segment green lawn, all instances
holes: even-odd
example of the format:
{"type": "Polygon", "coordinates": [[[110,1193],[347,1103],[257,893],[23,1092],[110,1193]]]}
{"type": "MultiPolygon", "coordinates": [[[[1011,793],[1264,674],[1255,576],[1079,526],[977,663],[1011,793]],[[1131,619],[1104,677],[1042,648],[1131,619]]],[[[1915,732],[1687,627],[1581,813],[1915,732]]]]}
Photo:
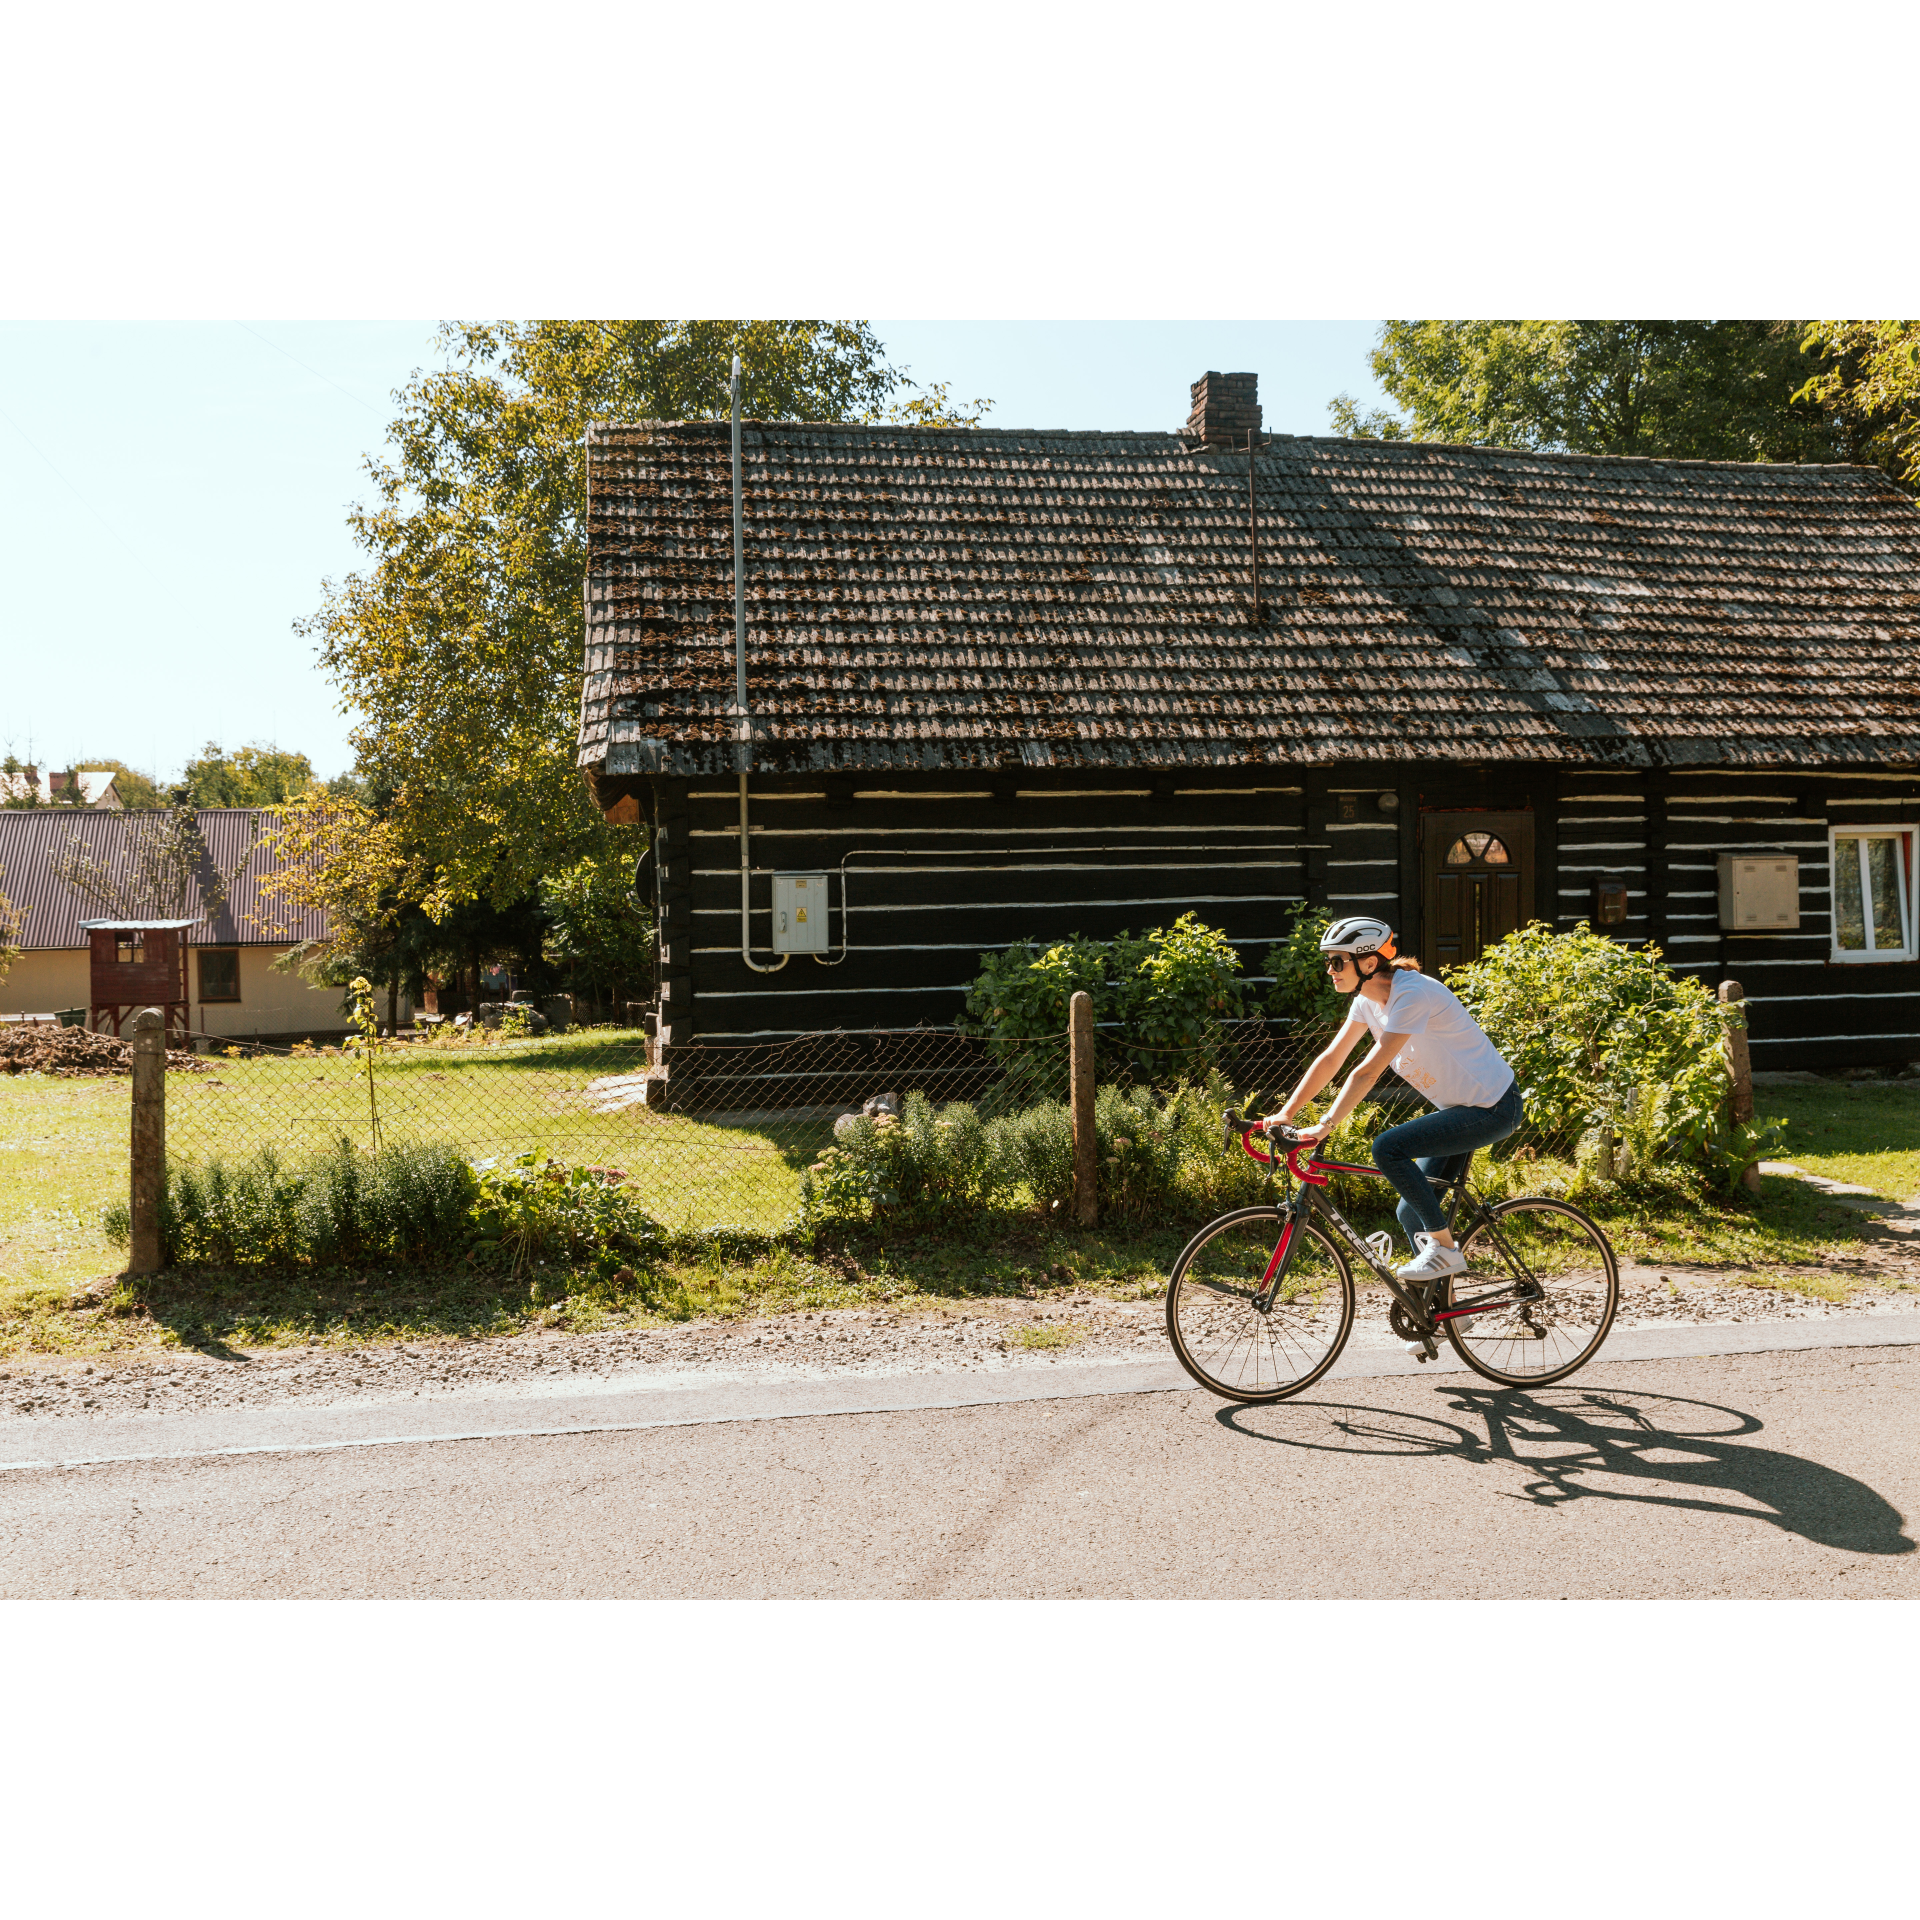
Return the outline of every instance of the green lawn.
{"type": "MultiPolygon", "coordinates": [[[[770,1231],[787,1223],[798,1205],[800,1174],[830,1137],[830,1122],[735,1118],[722,1125],[634,1105],[607,1113],[594,1082],[637,1073],[645,1067],[644,1041],[617,1028],[488,1048],[400,1048],[377,1057],[371,1107],[385,1136],[451,1141],[476,1160],[537,1150],[570,1163],[623,1168],[648,1211],[673,1230],[720,1224],[770,1231]]],[[[364,1144],[372,1135],[367,1070],[354,1056],[217,1058],[214,1073],[169,1076],[168,1147],[174,1155],[201,1156],[270,1145],[308,1151],[341,1134],[364,1144]]]]}
{"type": "Polygon", "coordinates": [[[1754,1089],[1757,1117],[1786,1117],[1789,1135],[1783,1157],[1809,1172],[1838,1181],[1865,1186],[1885,1198],[1902,1202],[1920,1197],[1920,1084],[1860,1082],[1843,1084],[1764,1086],[1754,1089]]]}
{"type": "Polygon", "coordinates": [[[100,1206],[107,1197],[126,1195],[130,1092],[128,1079],[60,1079],[29,1075],[0,1076],[0,1307],[28,1296],[64,1295],[77,1285],[119,1269],[124,1260],[99,1231],[100,1206]]]}
{"type": "MultiPolygon", "coordinates": [[[[590,1084],[644,1068],[644,1042],[616,1029],[483,1049],[402,1048],[376,1061],[373,1106],[385,1135],[453,1141],[475,1160],[536,1150],[572,1162],[624,1168],[649,1212],[674,1231],[721,1225],[771,1232],[787,1224],[798,1206],[801,1174],[831,1137],[830,1121],[736,1119],[723,1125],[635,1106],[600,1112],[590,1084]]],[[[120,1267],[122,1258],[98,1230],[101,1205],[126,1193],[130,1081],[123,1077],[66,1079],[12,1074],[0,1078],[0,1311],[26,1297],[65,1292],[120,1267]]],[[[167,1139],[170,1156],[189,1158],[248,1153],[266,1144],[303,1154],[342,1134],[363,1144],[372,1137],[366,1069],[350,1055],[214,1057],[212,1072],[167,1075],[167,1139]]]]}

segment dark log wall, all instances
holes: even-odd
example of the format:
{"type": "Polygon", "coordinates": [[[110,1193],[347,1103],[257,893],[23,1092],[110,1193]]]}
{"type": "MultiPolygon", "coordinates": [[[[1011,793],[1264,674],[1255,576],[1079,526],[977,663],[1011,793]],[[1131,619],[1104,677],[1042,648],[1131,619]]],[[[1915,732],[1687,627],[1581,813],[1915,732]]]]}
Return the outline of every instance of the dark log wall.
{"type": "MultiPolygon", "coordinates": [[[[703,1037],[766,1037],[827,1029],[952,1025],[984,951],[1027,938],[1045,944],[1078,934],[1096,938],[1168,924],[1188,909],[1228,933],[1251,976],[1306,892],[1309,853],[1330,898],[1365,889],[1368,900],[1393,893],[1394,834],[1308,832],[1307,788],[1268,776],[1237,787],[1078,778],[1053,790],[894,776],[832,790],[815,781],[754,778],[751,791],[754,959],[769,963],[771,869],[831,873],[833,959],[845,931],[839,875],[848,872],[852,937],[845,959],[830,967],[798,954],[778,974],[752,974],[739,957],[738,790],[713,779],[688,782],[683,791],[693,993],[691,1028],[703,1037]]],[[[658,797],[662,821],[672,818],[674,786],[663,782],[658,797]]],[[[1312,813],[1337,811],[1337,800],[1316,791],[1312,813]]]]}
{"type": "Polygon", "coordinates": [[[1920,825],[1920,782],[1909,776],[1801,772],[1740,773],[1717,769],[1603,776],[1564,775],[1558,805],[1559,877],[1556,924],[1565,930],[1590,915],[1594,880],[1619,877],[1628,884],[1629,922],[1609,932],[1634,943],[1652,938],[1664,948],[1673,966],[1712,985],[1731,976],[1746,992],[1755,1064],[1774,1068],[1876,1065],[1920,1058],[1920,963],[1841,963],[1832,957],[1830,830],[1837,827],[1920,825]],[[1719,930],[1716,856],[1741,851],[1791,853],[1800,859],[1800,927],[1791,933],[1743,934],[1719,930]]]}
{"type": "Polygon", "coordinates": [[[1610,933],[1632,944],[1657,940],[1676,967],[1712,985],[1731,975],[1746,988],[1756,1064],[1776,1067],[1878,1064],[1920,1057],[1920,963],[1835,963],[1831,949],[1829,827],[1920,824],[1920,778],[1849,773],[1738,773],[1720,769],[1588,774],[1491,768],[1482,773],[1417,769],[1389,791],[1360,773],[1252,771],[1243,785],[1080,775],[1051,789],[904,775],[838,782],[755,777],[752,789],[754,958],[769,961],[771,869],[832,873],[834,955],[844,937],[839,872],[850,874],[852,943],[844,961],[830,967],[797,955],[778,974],[751,974],[739,957],[738,798],[724,780],[658,781],[652,803],[659,840],[661,1026],[666,1039],[774,1037],[833,1028],[949,1027],[985,949],[1163,926],[1190,908],[1236,943],[1250,977],[1302,898],[1334,914],[1375,912],[1400,929],[1404,951],[1420,952],[1420,814],[1438,808],[1530,808],[1535,822],[1535,912],[1565,930],[1590,916],[1596,879],[1626,881],[1630,920],[1610,933]],[[1744,850],[1795,853],[1801,861],[1801,928],[1789,934],[1722,934],[1718,926],[1716,855],[1744,850]]]}

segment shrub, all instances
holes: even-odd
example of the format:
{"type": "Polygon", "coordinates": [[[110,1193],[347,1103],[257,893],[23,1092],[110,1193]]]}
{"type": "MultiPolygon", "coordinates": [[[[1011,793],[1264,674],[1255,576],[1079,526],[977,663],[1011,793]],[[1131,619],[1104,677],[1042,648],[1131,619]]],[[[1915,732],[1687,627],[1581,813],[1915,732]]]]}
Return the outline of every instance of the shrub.
{"type": "MultiPolygon", "coordinates": [[[[1059,1035],[1066,1030],[1072,993],[1083,990],[1091,995],[1103,1057],[1159,1078],[1205,1070],[1215,1062],[1225,1020],[1240,1017],[1244,1003],[1240,958],[1223,933],[1187,913],[1172,925],[1137,937],[1125,932],[1108,942],[1075,937],[1036,954],[1032,943],[1017,943],[998,955],[982,954],[982,969],[969,989],[960,1030],[1011,1039],[1059,1035]]],[[[1064,1062],[1048,1058],[1045,1081],[1038,1059],[1023,1065],[1020,1084],[1027,1093],[1064,1094],[1064,1062]]]]}
{"type": "MultiPolygon", "coordinates": [[[[1049,1099],[984,1122],[972,1108],[957,1103],[936,1113],[920,1092],[910,1093],[898,1120],[857,1118],[803,1177],[803,1221],[810,1224],[831,1220],[899,1226],[938,1224],[1025,1200],[1044,1214],[1064,1214],[1074,1197],[1071,1108],[1049,1099]]],[[[1098,1200],[1103,1221],[1151,1226],[1191,1220],[1262,1197],[1265,1171],[1222,1138],[1223,1109],[1234,1101],[1232,1089],[1215,1074],[1204,1086],[1180,1081],[1165,1093],[1107,1084],[1095,1093],[1095,1150],[1098,1200]]]]}
{"type": "Polygon", "coordinates": [[[1332,986],[1318,942],[1332,921],[1324,910],[1302,905],[1295,909],[1284,941],[1268,949],[1261,964],[1273,981],[1267,996],[1269,1010],[1275,1017],[1291,1022],[1296,1028],[1337,1030],[1346,1017],[1346,1001],[1332,986]]]}
{"type": "Polygon", "coordinates": [[[598,1255],[653,1263],[665,1253],[668,1238],[663,1228],[642,1210],[616,1170],[570,1165],[528,1151],[502,1165],[493,1159],[475,1164],[472,1170],[478,1189],[470,1209],[476,1255],[504,1262],[516,1277],[538,1258],[572,1262],[598,1255]]]}
{"type": "MultiPolygon", "coordinates": [[[[564,1167],[528,1154],[504,1167],[470,1165],[453,1146],[400,1142],[369,1155],[344,1138],[322,1153],[292,1159],[269,1147],[247,1156],[169,1165],[161,1206],[162,1258],[169,1264],[223,1266],[341,1265],[377,1261],[447,1264],[470,1252],[503,1260],[518,1274],[534,1258],[583,1259],[599,1253],[643,1263],[658,1258],[666,1238],[609,1170],[564,1167]]],[[[125,1201],[103,1210],[102,1227],[116,1244],[126,1245],[131,1230],[125,1201]]]]}
{"type": "Polygon", "coordinates": [[[1486,951],[1478,962],[1448,971],[1447,981],[1514,1069],[1527,1096],[1528,1135],[1545,1136],[1570,1158],[1581,1135],[1595,1129],[1622,1142],[1627,1166],[1650,1168],[1677,1156],[1711,1169],[1731,1186],[1746,1166],[1776,1146],[1776,1128],[1735,1128],[1730,1120],[1725,1034],[1745,1019],[1739,1005],[1721,1005],[1699,981],[1673,973],[1653,945],[1634,951],[1582,926],[1562,935],[1535,921],[1486,951]]]}
{"type": "Polygon", "coordinates": [[[1016,1131],[1007,1120],[983,1121],[976,1107],[953,1102],[936,1112],[923,1092],[910,1091],[899,1115],[855,1116],[835,1144],[824,1150],[802,1180],[802,1221],[885,1218],[905,1224],[932,1224],[993,1207],[1010,1197],[1021,1176],[1015,1149],[1016,1131]]]}

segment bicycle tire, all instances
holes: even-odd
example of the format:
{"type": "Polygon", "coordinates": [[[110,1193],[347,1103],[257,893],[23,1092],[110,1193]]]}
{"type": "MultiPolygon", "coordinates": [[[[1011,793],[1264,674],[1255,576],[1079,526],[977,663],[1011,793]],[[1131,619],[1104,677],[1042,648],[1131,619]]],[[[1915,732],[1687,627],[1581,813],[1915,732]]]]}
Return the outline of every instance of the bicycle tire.
{"type": "Polygon", "coordinates": [[[1251,1306],[1288,1215],[1276,1206],[1237,1209],[1208,1223],[1183,1249],[1170,1272],[1166,1311],[1168,1336],[1181,1365],[1199,1384],[1226,1399],[1249,1405],[1270,1404],[1297,1394],[1324,1377],[1344,1349],[1355,1319],[1355,1291],[1348,1259],[1330,1237],[1309,1221],[1300,1224],[1283,1297],[1264,1315],[1251,1306]]]}
{"type": "Polygon", "coordinates": [[[1594,1358],[1610,1331],[1620,1301],[1617,1259],[1603,1230],[1579,1208],[1543,1195],[1500,1201],[1486,1210],[1507,1250],[1504,1256],[1485,1223],[1476,1225],[1461,1244],[1470,1266],[1485,1270],[1456,1277],[1449,1285],[1448,1300],[1511,1269],[1507,1255],[1542,1288],[1542,1301],[1444,1323],[1449,1344],[1470,1369],[1487,1379],[1509,1387],[1540,1387],[1565,1378],[1594,1358]]]}

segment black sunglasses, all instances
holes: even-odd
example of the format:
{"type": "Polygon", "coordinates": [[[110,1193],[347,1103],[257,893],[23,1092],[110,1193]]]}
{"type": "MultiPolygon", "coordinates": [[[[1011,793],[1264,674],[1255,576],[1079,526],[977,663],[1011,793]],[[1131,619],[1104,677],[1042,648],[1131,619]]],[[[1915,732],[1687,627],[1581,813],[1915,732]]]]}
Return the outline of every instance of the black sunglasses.
{"type": "Polygon", "coordinates": [[[1353,963],[1351,955],[1336,953],[1329,956],[1326,963],[1327,971],[1331,974],[1336,974],[1344,970],[1353,963]]]}

